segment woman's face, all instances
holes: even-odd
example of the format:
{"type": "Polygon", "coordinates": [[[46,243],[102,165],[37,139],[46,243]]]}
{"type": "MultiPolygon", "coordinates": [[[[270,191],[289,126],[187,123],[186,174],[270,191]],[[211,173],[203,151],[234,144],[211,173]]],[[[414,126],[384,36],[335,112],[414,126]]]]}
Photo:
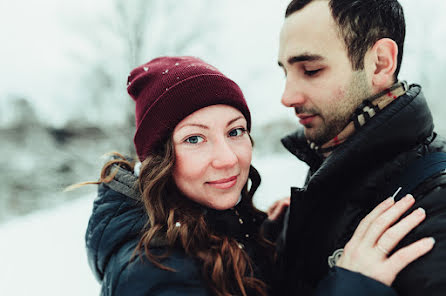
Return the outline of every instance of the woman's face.
{"type": "Polygon", "coordinates": [[[192,200],[207,207],[219,210],[231,208],[238,202],[243,186],[247,183],[252,154],[252,145],[247,130],[247,121],[239,110],[227,105],[213,105],[201,109],[191,114],[180,122],[175,128],[173,134],[173,140],[175,149],[176,161],[173,173],[174,180],[180,191],[192,200]]]}

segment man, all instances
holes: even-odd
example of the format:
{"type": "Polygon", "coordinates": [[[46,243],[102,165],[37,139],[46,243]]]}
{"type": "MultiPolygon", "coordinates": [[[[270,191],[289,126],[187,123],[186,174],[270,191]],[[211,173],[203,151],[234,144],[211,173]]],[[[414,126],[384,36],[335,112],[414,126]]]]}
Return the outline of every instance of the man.
{"type": "MultiPolygon", "coordinates": [[[[413,161],[431,152],[445,151],[446,145],[433,131],[433,119],[419,85],[408,86],[397,80],[403,54],[405,27],[403,10],[397,0],[294,0],[289,4],[280,37],[279,64],[286,74],[286,83],[282,98],[283,105],[294,109],[303,129],[283,139],[283,144],[289,151],[308,164],[310,168],[305,188],[292,188],[291,202],[284,230],[284,240],[279,246],[279,253],[284,270],[282,283],[283,295],[311,295],[316,285],[333,267],[360,220],[381,201],[393,194],[399,186],[398,179],[405,174],[413,161]]],[[[437,243],[429,254],[411,264],[398,275],[393,285],[399,295],[446,295],[446,173],[437,173],[426,180],[412,192],[416,199],[413,209],[420,207],[426,210],[427,220],[407,236],[395,249],[399,249],[423,237],[434,237],[437,243]]],[[[392,246],[378,246],[387,256],[392,246]]]]}

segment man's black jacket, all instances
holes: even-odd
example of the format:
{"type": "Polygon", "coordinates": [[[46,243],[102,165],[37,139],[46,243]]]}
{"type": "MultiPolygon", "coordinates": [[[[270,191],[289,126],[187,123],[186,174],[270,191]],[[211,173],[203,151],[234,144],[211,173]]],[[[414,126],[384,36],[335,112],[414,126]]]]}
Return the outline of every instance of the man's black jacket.
{"type": "MultiPolygon", "coordinates": [[[[301,130],[281,140],[288,150],[310,166],[309,174],[304,188],[292,188],[291,196],[292,200],[279,249],[283,271],[280,285],[287,291],[294,291],[296,295],[312,295],[317,283],[329,272],[329,261],[333,261],[335,251],[343,248],[362,218],[366,215],[379,203],[394,193],[399,185],[395,183],[411,162],[427,153],[437,151],[445,151],[445,141],[436,136],[433,130],[433,120],[420,86],[412,85],[405,95],[398,98],[373,118],[324,160],[309,148],[301,130]]],[[[427,215],[426,220],[406,237],[396,249],[400,248],[424,237],[435,237],[436,243],[433,250],[422,258],[412,263],[399,274],[393,285],[399,295],[446,295],[446,173],[442,172],[425,181],[413,192],[416,202],[411,210],[406,214],[419,207],[425,208],[427,215]]]]}

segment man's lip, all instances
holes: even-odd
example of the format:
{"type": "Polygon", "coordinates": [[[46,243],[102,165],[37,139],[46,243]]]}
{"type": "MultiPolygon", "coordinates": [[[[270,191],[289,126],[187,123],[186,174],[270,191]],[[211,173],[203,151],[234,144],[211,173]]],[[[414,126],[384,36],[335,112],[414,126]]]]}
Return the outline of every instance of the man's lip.
{"type": "Polygon", "coordinates": [[[214,181],[210,181],[206,183],[213,184],[221,184],[230,182],[235,180],[236,178],[237,180],[237,175],[227,178],[223,179],[221,179],[214,181]]]}
{"type": "Polygon", "coordinates": [[[299,119],[300,124],[304,125],[305,126],[311,123],[313,120],[317,115],[315,114],[311,115],[303,114],[297,114],[297,116],[300,120],[299,119]]]}
{"type": "Polygon", "coordinates": [[[304,119],[316,116],[316,114],[296,114],[299,119],[304,119]]]}

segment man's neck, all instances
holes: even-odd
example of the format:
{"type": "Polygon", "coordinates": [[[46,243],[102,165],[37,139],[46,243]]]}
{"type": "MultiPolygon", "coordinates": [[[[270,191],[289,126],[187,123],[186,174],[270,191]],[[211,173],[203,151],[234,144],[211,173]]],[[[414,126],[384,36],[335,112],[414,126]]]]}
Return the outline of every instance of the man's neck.
{"type": "Polygon", "coordinates": [[[393,101],[404,94],[408,88],[406,81],[402,82],[398,82],[364,100],[358,108],[354,112],[351,117],[351,121],[346,126],[338,135],[323,145],[319,146],[314,143],[307,141],[311,149],[312,149],[319,153],[322,157],[327,158],[332,152],[335,149],[344,142],[373,117],[393,101]]]}

